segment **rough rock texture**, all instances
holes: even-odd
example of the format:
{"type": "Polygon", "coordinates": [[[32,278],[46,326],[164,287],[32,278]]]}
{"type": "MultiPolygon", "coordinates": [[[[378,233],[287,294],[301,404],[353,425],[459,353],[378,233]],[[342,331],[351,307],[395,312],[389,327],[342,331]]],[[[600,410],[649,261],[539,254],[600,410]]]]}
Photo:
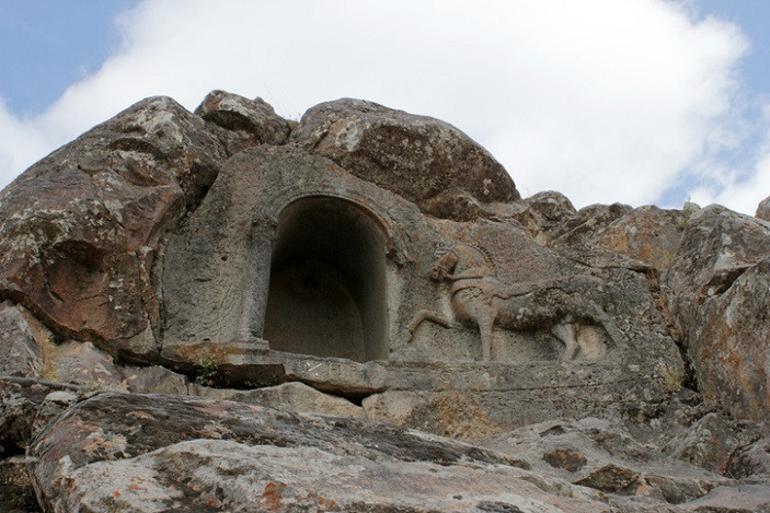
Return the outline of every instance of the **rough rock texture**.
{"type": "Polygon", "coordinates": [[[684,212],[676,210],[664,210],[651,206],[638,208],[610,224],[593,236],[595,242],[612,250],[640,261],[662,272],[666,271],[673,261],[678,249],[683,232],[687,224],[688,218],[684,212]]]}
{"type": "Polygon", "coordinates": [[[749,444],[744,445],[737,450],[733,452],[727,466],[726,473],[728,476],[736,478],[744,478],[755,476],[761,479],[770,479],[770,437],[766,436],[749,444]]]}
{"type": "Polygon", "coordinates": [[[284,120],[265,101],[214,90],[192,114],[167,97],[145,99],[38,162],[0,193],[0,511],[53,513],[199,511],[566,513],[770,512],[770,227],[764,201],[754,217],[688,203],[680,211],[614,204],[575,208],[566,196],[549,190],[521,200],[512,179],[488,152],[450,124],[359,100],[341,99],[310,108],[299,122],[284,120]]]}
{"type": "Polygon", "coordinates": [[[34,490],[32,480],[27,470],[26,465],[30,462],[25,456],[15,456],[7,459],[0,460],[0,499],[2,499],[2,510],[6,513],[29,513],[35,511],[39,511],[37,499],[34,490]]]}
{"type": "Polygon", "coordinates": [[[206,122],[211,123],[230,132],[230,137],[224,140],[228,143],[229,152],[234,153],[248,147],[261,144],[268,144],[279,145],[287,142],[290,131],[289,122],[276,115],[272,107],[260,98],[252,100],[217,89],[208,94],[199,107],[195,110],[195,114],[203,118],[206,122]]]}
{"type": "Polygon", "coordinates": [[[234,393],[230,399],[235,401],[279,409],[283,411],[349,417],[360,417],[364,415],[362,408],[343,398],[328,395],[301,383],[292,382],[272,387],[266,387],[254,390],[234,393]]]}
{"type": "MultiPolygon", "coordinates": [[[[194,210],[216,177],[236,138],[243,149],[242,125],[220,121],[228,116],[219,112],[237,112],[257,124],[264,119],[265,133],[282,132],[285,141],[287,127],[272,127],[281,121],[261,103],[247,104],[235,96],[220,93],[208,98],[201,111],[228,129],[212,132],[201,118],[188,112],[170,98],[158,97],[143,100],[46,157],[26,171],[0,194],[0,297],[25,305],[59,336],[93,341],[113,353],[122,352],[139,359],[149,359],[156,351],[161,308],[152,270],[166,232],[190,211],[194,210]],[[232,105],[242,105],[246,114],[232,105]]],[[[266,142],[254,135],[252,143],[266,142]]]]}
{"type": "Polygon", "coordinates": [[[482,202],[518,200],[519,195],[512,180],[503,167],[485,150],[456,128],[439,120],[387,108],[372,102],[352,99],[342,99],[318,105],[306,111],[291,138],[308,150],[331,159],[354,174],[417,203],[429,212],[441,212],[438,205],[431,206],[430,200],[447,190],[457,189],[482,202]]]}
{"type": "Polygon", "coordinates": [[[707,401],[718,405],[738,417],[759,420],[770,420],[770,325],[767,308],[770,303],[770,226],[753,218],[736,213],[719,206],[710,206],[692,216],[688,221],[676,258],[666,277],[669,301],[675,321],[681,333],[701,391],[707,401]]]}
{"type": "Polygon", "coordinates": [[[761,201],[758,206],[756,211],[755,216],[759,219],[770,222],[770,195],[768,197],[761,201]]]}
{"type": "MultiPolygon", "coordinates": [[[[755,486],[763,480],[761,468],[744,466],[746,475],[727,477],[698,465],[671,458],[670,449],[666,447],[667,441],[687,434],[692,427],[682,420],[685,413],[692,414],[698,409],[680,405],[657,417],[656,422],[644,426],[620,423],[610,419],[585,418],[578,421],[557,420],[528,426],[486,441],[484,445],[498,452],[522,459],[535,472],[607,493],[609,502],[619,511],[743,511],[730,509],[742,503],[747,511],[762,511],[770,505],[767,486],[755,486]],[[735,477],[749,478],[741,482],[730,478],[735,477]]],[[[729,426],[730,420],[723,420],[729,426]]],[[[736,429],[734,422],[730,427],[736,429]]]]}
{"type": "Polygon", "coordinates": [[[130,366],[120,369],[124,381],[128,390],[132,392],[143,393],[184,394],[188,394],[188,381],[186,376],[178,374],[161,366],[137,367],[130,366]]]}
{"type": "Polygon", "coordinates": [[[100,351],[89,342],[82,343],[69,341],[56,348],[55,362],[51,371],[46,377],[60,382],[81,384],[97,388],[123,388],[122,382],[123,378],[115,365],[110,355],[100,351]]]}
{"type": "Polygon", "coordinates": [[[189,209],[193,209],[215,178],[225,154],[221,144],[206,131],[204,122],[168,98],[157,97],[144,100],[53,153],[26,171],[0,194],[0,296],[24,304],[58,335],[91,340],[141,355],[156,351],[153,329],[158,327],[159,305],[152,286],[151,272],[161,236],[189,209]]]}
{"type": "Polygon", "coordinates": [[[44,506],[52,511],[84,511],[118,510],[126,512],[173,510],[308,511],[486,511],[509,511],[523,510],[557,511],[569,506],[572,511],[597,511],[597,495],[565,485],[562,493],[547,492],[548,480],[533,484],[517,460],[479,448],[381,425],[366,425],[353,420],[300,416],[243,404],[154,396],[103,394],[80,404],[46,431],[29,451],[38,461],[30,466],[44,506]],[[479,483],[470,489],[468,482],[479,483]]]}
{"type": "Polygon", "coordinates": [[[0,303],[0,374],[25,377],[39,376],[42,370],[43,360],[40,350],[27,321],[24,317],[23,308],[15,306],[9,302],[0,303]]]}
{"type": "Polygon", "coordinates": [[[674,457],[720,474],[724,474],[737,449],[752,441],[752,433],[745,433],[736,428],[735,424],[717,413],[713,412],[706,415],[691,425],[687,431],[672,439],[669,443],[667,448],[674,457]]]}

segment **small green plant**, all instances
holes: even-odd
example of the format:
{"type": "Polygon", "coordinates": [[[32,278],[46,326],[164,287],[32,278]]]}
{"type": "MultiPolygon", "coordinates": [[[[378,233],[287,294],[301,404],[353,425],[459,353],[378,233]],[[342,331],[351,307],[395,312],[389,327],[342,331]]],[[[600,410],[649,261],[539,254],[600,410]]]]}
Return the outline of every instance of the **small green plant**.
{"type": "Polygon", "coordinates": [[[215,379],[219,371],[219,363],[213,355],[208,354],[199,359],[199,369],[195,381],[197,384],[207,386],[213,386],[215,383],[215,379]]]}

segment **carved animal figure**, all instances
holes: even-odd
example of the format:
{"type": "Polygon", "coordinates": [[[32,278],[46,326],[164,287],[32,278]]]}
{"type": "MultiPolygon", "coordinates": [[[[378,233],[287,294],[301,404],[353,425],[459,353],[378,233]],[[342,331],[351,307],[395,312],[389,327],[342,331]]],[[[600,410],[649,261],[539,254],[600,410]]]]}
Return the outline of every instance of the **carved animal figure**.
{"type": "MultiPolygon", "coordinates": [[[[496,277],[493,261],[482,249],[464,244],[455,246],[433,264],[430,276],[433,281],[446,281],[450,283],[451,304],[456,319],[462,322],[475,324],[479,329],[481,340],[482,360],[490,361],[494,327],[517,331],[546,327],[550,327],[552,334],[565,345],[562,360],[574,359],[578,347],[575,331],[575,321],[588,320],[603,327],[610,338],[617,343],[621,337],[615,325],[601,307],[587,296],[605,296],[602,280],[588,276],[579,276],[511,285],[504,284],[496,277]]],[[[413,338],[414,332],[423,321],[428,320],[446,327],[453,327],[454,323],[437,312],[421,309],[408,326],[409,340],[413,338]]]]}

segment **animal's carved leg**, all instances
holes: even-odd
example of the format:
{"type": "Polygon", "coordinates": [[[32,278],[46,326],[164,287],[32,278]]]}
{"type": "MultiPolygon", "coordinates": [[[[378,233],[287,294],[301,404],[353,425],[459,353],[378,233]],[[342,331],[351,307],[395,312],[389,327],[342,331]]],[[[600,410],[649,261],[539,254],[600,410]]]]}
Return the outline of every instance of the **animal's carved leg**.
{"type": "Polygon", "coordinates": [[[617,346],[625,346],[625,337],[611,318],[599,305],[591,304],[587,311],[585,312],[585,316],[602,326],[602,327],[613,343],[617,346]]]}
{"type": "Polygon", "coordinates": [[[414,334],[417,328],[423,321],[427,320],[448,328],[452,327],[452,322],[435,312],[428,310],[419,310],[407,328],[408,336],[408,343],[414,338],[414,334]]]}
{"type": "Polygon", "coordinates": [[[494,316],[491,312],[482,314],[477,317],[477,321],[480,334],[482,354],[482,361],[491,361],[492,359],[493,330],[494,326],[494,316]]]}
{"type": "Polygon", "coordinates": [[[568,361],[574,358],[578,347],[574,323],[567,320],[553,326],[550,332],[563,343],[565,347],[565,349],[561,357],[561,361],[568,361]]]}

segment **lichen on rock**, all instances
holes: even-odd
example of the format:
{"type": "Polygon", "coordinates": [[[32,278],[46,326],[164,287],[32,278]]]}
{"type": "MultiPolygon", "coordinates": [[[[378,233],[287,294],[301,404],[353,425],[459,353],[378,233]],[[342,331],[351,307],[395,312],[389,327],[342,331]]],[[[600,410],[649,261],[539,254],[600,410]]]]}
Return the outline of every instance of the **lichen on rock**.
{"type": "Polygon", "coordinates": [[[594,205],[578,209],[556,190],[521,198],[512,177],[482,146],[448,123],[357,99],[341,99],[312,106],[298,122],[281,118],[267,102],[217,90],[209,93],[193,114],[165,96],[144,99],[36,163],[0,193],[0,509],[52,512],[260,511],[463,512],[601,512],[770,511],[768,423],[770,419],[770,230],[764,201],[753,218],[716,206],[664,210],[654,206],[594,205]]]}

